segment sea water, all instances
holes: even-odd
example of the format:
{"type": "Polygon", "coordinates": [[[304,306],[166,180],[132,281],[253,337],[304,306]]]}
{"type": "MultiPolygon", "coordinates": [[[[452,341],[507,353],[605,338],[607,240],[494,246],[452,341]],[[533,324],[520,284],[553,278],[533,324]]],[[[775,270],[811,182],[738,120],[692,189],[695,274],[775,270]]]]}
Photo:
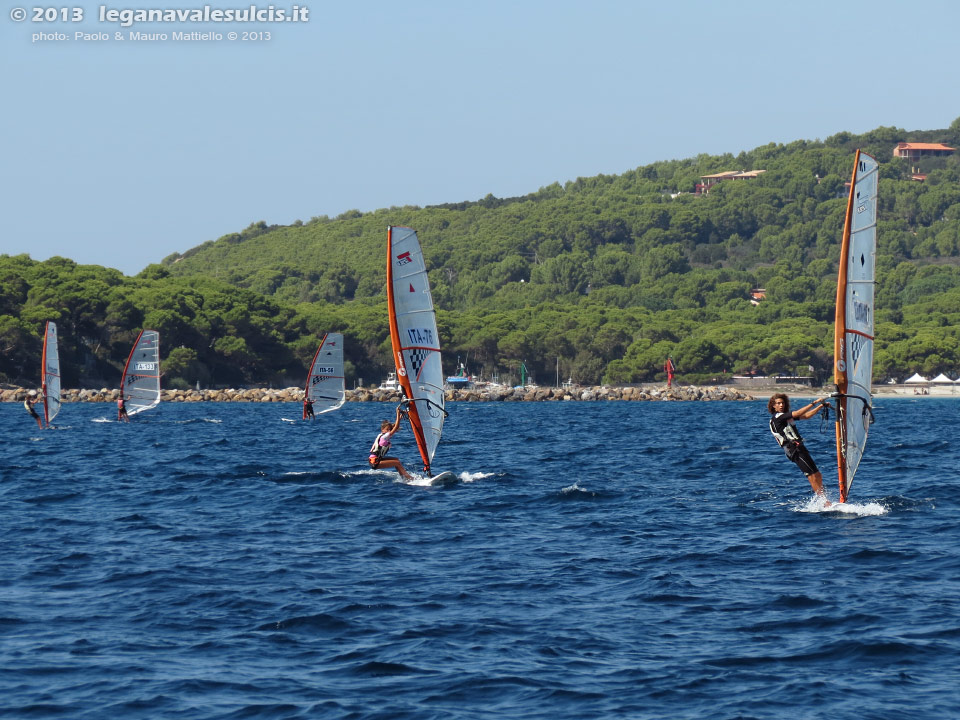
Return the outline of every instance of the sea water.
{"type": "MultiPolygon", "coordinates": [[[[295,404],[167,404],[119,425],[109,404],[65,404],[53,430],[39,431],[19,404],[0,405],[0,717],[31,718],[753,718],[948,718],[960,716],[960,498],[956,446],[960,401],[880,398],[867,450],[846,506],[824,508],[768,432],[765,402],[453,403],[433,469],[454,471],[461,482],[439,489],[366,467],[367,449],[394,406],[354,403],[305,424],[295,404]]],[[[814,419],[798,424],[836,500],[833,424],[814,419]]],[[[421,468],[409,429],[404,426],[392,449],[413,471],[421,468]]]]}

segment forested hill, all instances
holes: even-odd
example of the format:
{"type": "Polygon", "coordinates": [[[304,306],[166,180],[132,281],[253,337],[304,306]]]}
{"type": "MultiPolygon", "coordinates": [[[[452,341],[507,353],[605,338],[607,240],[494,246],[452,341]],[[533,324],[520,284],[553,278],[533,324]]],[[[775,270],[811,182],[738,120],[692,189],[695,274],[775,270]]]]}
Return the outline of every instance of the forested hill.
{"type": "MultiPolygon", "coordinates": [[[[390,368],[385,312],[385,229],[390,224],[417,228],[429,269],[449,372],[459,356],[474,371],[515,379],[521,361],[540,380],[553,382],[558,362],[561,375],[584,383],[649,381],[658,377],[666,354],[673,356],[682,377],[697,382],[743,370],[828,374],[832,349],[832,318],[840,237],[854,150],[860,147],[881,161],[876,362],[878,375],[960,370],[960,154],[909,161],[891,157],[897,142],[938,142],[960,149],[960,117],[948,129],[922,132],[883,127],[860,136],[842,133],[823,141],[761,146],[748,153],[654,163],[617,176],[600,176],[549,186],[527,196],[426,207],[401,207],[268,228],[263,222],[168,258],[132,279],[102,269],[0,256],[0,282],[16,265],[26,284],[0,296],[0,341],[9,346],[12,331],[38,337],[44,313],[59,312],[88,374],[107,375],[125,356],[126,332],[144,325],[158,329],[172,355],[166,375],[180,384],[300,381],[318,336],[329,329],[346,333],[352,380],[376,381],[390,368]],[[77,285],[100,283],[99,301],[83,329],[55,301],[65,274],[77,285]],[[702,176],[729,170],[764,170],[752,179],[719,182],[706,195],[694,193],[702,176]],[[766,299],[753,306],[749,291],[765,287],[766,299]]],[[[3,357],[0,372],[10,378],[30,365],[3,357]]]]}

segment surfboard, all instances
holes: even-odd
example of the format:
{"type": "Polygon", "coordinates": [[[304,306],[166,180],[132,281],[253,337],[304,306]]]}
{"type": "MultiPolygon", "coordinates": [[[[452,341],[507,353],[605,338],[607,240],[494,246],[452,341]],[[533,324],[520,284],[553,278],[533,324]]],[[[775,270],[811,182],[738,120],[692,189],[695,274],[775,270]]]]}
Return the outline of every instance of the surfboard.
{"type": "Polygon", "coordinates": [[[458,477],[451,471],[445,471],[432,477],[430,481],[430,486],[438,486],[454,484],[458,483],[458,477]]]}
{"type": "Polygon", "coordinates": [[[876,261],[879,164],[873,157],[857,149],[847,207],[841,249],[836,302],[834,352],[834,380],[836,387],[836,442],[840,503],[845,502],[864,452],[869,426],[873,422],[872,395],[874,328],[874,298],[876,261]]]}
{"type": "Polygon", "coordinates": [[[387,232],[387,284],[388,316],[393,354],[399,382],[405,397],[409,402],[408,417],[423,463],[424,470],[429,476],[432,460],[441,438],[444,422],[448,414],[444,406],[443,375],[436,317],[423,254],[416,231],[410,228],[389,226],[387,232]]]}

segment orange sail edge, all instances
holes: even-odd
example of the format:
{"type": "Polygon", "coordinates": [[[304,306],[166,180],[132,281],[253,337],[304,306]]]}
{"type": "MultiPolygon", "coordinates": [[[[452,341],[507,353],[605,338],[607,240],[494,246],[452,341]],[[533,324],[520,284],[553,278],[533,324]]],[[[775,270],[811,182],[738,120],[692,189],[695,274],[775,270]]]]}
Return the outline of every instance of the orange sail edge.
{"type": "MultiPolygon", "coordinates": [[[[392,348],[398,381],[405,399],[413,398],[412,386],[407,372],[402,350],[396,314],[396,305],[394,293],[392,255],[393,249],[393,239],[392,234],[395,226],[388,226],[387,247],[387,290],[388,318],[392,348]]],[[[407,409],[408,417],[420,455],[423,461],[424,471],[431,476],[429,455],[421,421],[416,403],[410,403],[407,409]]]]}

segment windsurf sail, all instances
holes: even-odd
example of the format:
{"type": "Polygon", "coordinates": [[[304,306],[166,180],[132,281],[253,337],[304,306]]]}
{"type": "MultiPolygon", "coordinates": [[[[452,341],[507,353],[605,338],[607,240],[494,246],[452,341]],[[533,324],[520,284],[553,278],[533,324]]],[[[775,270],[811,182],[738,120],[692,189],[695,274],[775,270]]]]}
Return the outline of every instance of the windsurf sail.
{"type": "Polygon", "coordinates": [[[840,501],[845,502],[863,454],[869,428],[873,420],[871,391],[873,368],[875,272],[879,165],[874,158],[858,150],[855,159],[841,248],[836,305],[834,351],[834,375],[837,401],[836,436],[840,501]]]}
{"type": "Polygon", "coordinates": [[[424,471],[430,476],[433,457],[442,435],[442,430],[447,413],[444,407],[443,376],[436,317],[423,256],[416,231],[410,228],[389,226],[387,237],[387,279],[388,313],[392,346],[398,379],[405,397],[409,400],[408,415],[424,466],[424,471]]]}
{"type": "Polygon", "coordinates": [[[305,398],[313,401],[315,415],[335,410],[342,406],[345,400],[345,388],[343,350],[343,336],[339,333],[327,333],[322,339],[311,364],[305,387],[305,398]]]}
{"type": "Polygon", "coordinates": [[[158,406],[161,397],[160,384],[159,332],[152,330],[142,330],[131,351],[124,369],[120,389],[125,401],[127,415],[131,416],[158,406]]]}
{"type": "Polygon", "coordinates": [[[45,327],[44,341],[42,357],[42,380],[41,384],[44,404],[44,415],[45,421],[48,427],[61,409],[61,392],[60,369],[58,350],[57,329],[54,322],[48,321],[45,327]]]}

